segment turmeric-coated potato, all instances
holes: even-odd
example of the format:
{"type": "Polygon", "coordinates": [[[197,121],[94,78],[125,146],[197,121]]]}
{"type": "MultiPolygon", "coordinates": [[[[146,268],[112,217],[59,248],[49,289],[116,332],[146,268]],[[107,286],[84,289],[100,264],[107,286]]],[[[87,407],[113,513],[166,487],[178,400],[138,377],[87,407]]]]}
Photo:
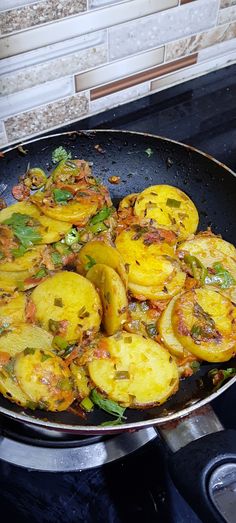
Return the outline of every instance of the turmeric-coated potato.
{"type": "Polygon", "coordinates": [[[151,219],[155,221],[157,226],[162,227],[166,227],[174,231],[178,234],[179,239],[186,239],[191,234],[196,232],[199,219],[197,210],[191,199],[181,190],[175,187],[167,185],[155,185],[147,188],[139,194],[136,200],[134,208],[134,214],[141,218],[151,219]]]}
{"type": "Polygon", "coordinates": [[[18,292],[12,293],[8,293],[0,291],[0,327],[2,322],[7,323],[7,324],[24,322],[25,320],[26,295],[22,293],[18,292]]]}
{"type": "Polygon", "coordinates": [[[50,349],[52,342],[52,335],[45,330],[35,325],[26,323],[22,323],[11,326],[11,330],[0,337],[0,351],[8,353],[11,357],[22,351],[28,347],[40,348],[50,349]]]}
{"type": "Polygon", "coordinates": [[[122,199],[119,203],[118,211],[125,209],[128,209],[129,207],[133,207],[135,203],[136,199],[138,195],[138,193],[131,193],[133,194],[129,194],[122,199]]]}
{"type": "Polygon", "coordinates": [[[116,237],[116,246],[129,270],[128,275],[128,281],[139,285],[150,286],[148,285],[158,286],[165,282],[173,272],[173,265],[172,260],[168,257],[173,257],[175,249],[174,245],[161,240],[150,243],[149,239],[142,235],[142,231],[138,232],[133,229],[129,230],[124,230],[116,237]]]}
{"type": "Polygon", "coordinates": [[[14,259],[14,260],[6,262],[0,260],[0,271],[9,272],[19,272],[24,271],[31,270],[38,267],[42,259],[44,248],[41,244],[40,246],[36,246],[29,250],[23,255],[14,259]]]}
{"type": "Polygon", "coordinates": [[[12,364],[7,366],[0,369],[0,391],[5,398],[18,405],[22,407],[28,407],[32,403],[29,396],[22,390],[17,381],[14,375],[13,364],[13,359],[12,364]]]}
{"type": "Polygon", "coordinates": [[[186,275],[179,267],[175,267],[171,275],[160,285],[148,285],[144,286],[135,284],[130,282],[128,286],[131,293],[134,297],[140,300],[150,299],[151,300],[165,301],[171,299],[169,298],[177,294],[178,294],[183,287],[186,279],[186,275]]]}
{"type": "Polygon", "coordinates": [[[179,358],[184,357],[184,348],[176,336],[173,330],[172,323],[172,314],[175,303],[179,296],[174,296],[161,315],[158,323],[160,336],[164,344],[170,352],[170,353],[179,358]]]}
{"type": "Polygon", "coordinates": [[[73,379],[76,392],[76,396],[81,400],[89,395],[91,391],[91,389],[89,381],[89,377],[84,367],[81,366],[76,363],[76,361],[73,361],[70,366],[70,368],[73,379]]]}
{"type": "Polygon", "coordinates": [[[118,273],[126,287],[128,279],[124,264],[122,257],[117,249],[106,243],[102,241],[95,241],[95,240],[87,243],[82,247],[78,254],[77,261],[77,268],[78,272],[84,275],[88,272],[88,267],[91,263],[95,263],[104,264],[114,269],[118,273]]]}
{"type": "Polygon", "coordinates": [[[86,278],[92,282],[98,290],[101,298],[103,309],[103,313],[102,322],[105,330],[108,335],[115,334],[123,325],[127,318],[127,312],[128,302],[124,285],[119,275],[115,271],[114,269],[103,264],[96,264],[87,272],[86,278]]]}
{"type": "Polygon", "coordinates": [[[16,356],[14,366],[14,373],[19,384],[24,393],[37,405],[45,410],[52,411],[62,411],[68,408],[75,398],[75,392],[73,388],[73,380],[69,369],[65,362],[59,357],[54,355],[51,351],[33,348],[29,347],[16,356]]]}
{"type": "Polygon", "coordinates": [[[151,339],[146,339],[140,335],[123,332],[111,337],[106,338],[106,345],[107,349],[110,354],[110,358],[102,359],[95,359],[88,364],[89,374],[94,384],[112,400],[119,402],[126,407],[141,408],[149,407],[153,405],[161,404],[169,398],[173,393],[177,391],[179,382],[177,365],[172,357],[166,349],[151,339]]]}
{"type": "Polygon", "coordinates": [[[80,339],[83,332],[95,332],[99,330],[101,319],[101,304],[99,296],[93,284],[87,279],[80,275],[73,272],[61,271],[39,284],[32,292],[31,298],[36,308],[36,319],[43,328],[53,333],[64,336],[67,341],[74,341],[80,339]]]}
{"type": "Polygon", "coordinates": [[[172,322],[174,333],[184,348],[200,359],[211,362],[218,362],[227,361],[232,357],[236,350],[236,308],[228,298],[208,287],[203,287],[194,290],[185,292],[179,296],[174,305],[172,315],[172,322]]]}
{"type": "Polygon", "coordinates": [[[49,244],[58,241],[67,233],[70,228],[70,224],[45,216],[34,204],[29,201],[22,201],[9,206],[0,211],[0,224],[11,217],[13,213],[17,213],[27,215],[33,218],[38,223],[39,227],[39,232],[41,236],[41,240],[40,243],[49,244]]]}
{"type": "Polygon", "coordinates": [[[2,271],[0,269],[0,291],[13,292],[18,289],[21,290],[25,290],[30,288],[34,286],[33,280],[32,279],[32,283],[26,284],[27,279],[31,277],[31,273],[28,271],[16,271],[12,272],[2,271]]]}
{"type": "Polygon", "coordinates": [[[41,212],[52,219],[57,220],[80,226],[84,226],[88,221],[96,212],[98,208],[98,202],[91,203],[91,201],[78,202],[76,201],[69,201],[64,205],[57,204],[52,206],[43,202],[44,197],[42,193],[38,193],[31,197],[33,203],[38,206],[41,212]]]}

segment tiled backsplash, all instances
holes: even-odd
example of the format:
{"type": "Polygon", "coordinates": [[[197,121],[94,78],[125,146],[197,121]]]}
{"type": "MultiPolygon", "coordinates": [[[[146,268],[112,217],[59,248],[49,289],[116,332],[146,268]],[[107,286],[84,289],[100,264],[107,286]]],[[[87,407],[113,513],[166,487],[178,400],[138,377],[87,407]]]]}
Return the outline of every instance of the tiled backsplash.
{"type": "Polygon", "coordinates": [[[0,146],[4,147],[67,124],[146,95],[236,62],[236,0],[0,0],[0,146]]]}

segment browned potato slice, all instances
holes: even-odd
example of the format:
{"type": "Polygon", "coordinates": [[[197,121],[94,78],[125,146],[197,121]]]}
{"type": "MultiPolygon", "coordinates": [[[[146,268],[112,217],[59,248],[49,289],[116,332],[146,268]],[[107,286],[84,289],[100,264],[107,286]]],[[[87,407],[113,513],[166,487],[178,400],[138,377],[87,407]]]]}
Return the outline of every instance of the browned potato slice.
{"type": "Polygon", "coordinates": [[[30,216],[39,222],[39,231],[42,237],[42,243],[49,244],[58,241],[67,233],[70,228],[70,224],[45,216],[34,204],[28,201],[22,201],[9,206],[4,209],[0,211],[0,223],[11,217],[13,213],[25,214],[30,216]]]}
{"type": "Polygon", "coordinates": [[[2,271],[0,269],[0,291],[14,292],[15,290],[19,288],[20,290],[23,286],[24,290],[25,290],[35,285],[31,284],[33,285],[25,285],[24,283],[31,275],[29,271],[10,272],[2,271]]]}
{"type": "Polygon", "coordinates": [[[39,192],[32,197],[33,202],[39,207],[41,212],[52,219],[70,223],[75,225],[82,226],[86,224],[91,216],[95,214],[98,208],[98,202],[93,203],[86,201],[82,202],[70,201],[65,205],[61,205],[59,204],[52,207],[43,203],[43,193],[39,192]]]}
{"type": "Polygon", "coordinates": [[[128,287],[132,295],[136,298],[140,300],[145,300],[145,299],[166,301],[171,297],[179,293],[183,287],[186,279],[186,274],[178,268],[174,268],[173,272],[169,278],[161,285],[157,286],[152,285],[148,286],[138,285],[130,282],[128,287]]]}
{"type": "Polygon", "coordinates": [[[138,195],[138,193],[131,193],[126,196],[120,201],[118,210],[122,210],[131,207],[133,207],[135,203],[136,199],[138,195]]]}
{"type": "Polygon", "coordinates": [[[29,396],[31,400],[45,410],[54,411],[62,411],[68,408],[75,398],[75,392],[73,388],[73,383],[71,374],[65,362],[60,358],[47,350],[28,348],[16,356],[14,366],[14,372],[17,380],[23,392],[29,396]]]}
{"type": "Polygon", "coordinates": [[[17,258],[12,261],[6,262],[0,262],[0,271],[9,272],[17,272],[26,271],[38,266],[41,262],[44,249],[42,245],[34,247],[28,251],[22,256],[17,258]]]}
{"type": "Polygon", "coordinates": [[[78,254],[77,269],[81,274],[85,275],[88,270],[87,266],[90,260],[100,264],[104,264],[114,269],[118,273],[122,280],[125,286],[127,285],[128,276],[121,256],[118,250],[110,245],[104,242],[100,241],[90,241],[82,247],[78,254]]]}
{"type": "Polygon", "coordinates": [[[163,342],[170,352],[170,353],[179,358],[182,358],[184,355],[184,348],[180,342],[175,335],[172,325],[172,315],[173,309],[177,299],[179,298],[179,295],[173,298],[169,303],[166,308],[161,315],[158,323],[160,336],[163,342]]]}
{"type": "Polygon", "coordinates": [[[88,367],[91,378],[94,383],[99,389],[107,394],[108,398],[121,403],[126,407],[139,408],[149,407],[153,405],[161,404],[169,398],[173,393],[177,391],[179,382],[177,365],[166,349],[151,339],[146,339],[140,335],[125,333],[106,338],[107,348],[110,354],[110,358],[104,359],[95,359],[89,363],[88,367]]]}
{"type": "Polygon", "coordinates": [[[89,384],[89,377],[86,372],[84,367],[77,365],[75,361],[71,363],[70,368],[76,389],[77,393],[76,395],[81,399],[85,397],[89,396],[90,392],[91,392],[91,388],[89,384]]]}
{"type": "Polygon", "coordinates": [[[22,324],[15,325],[11,327],[11,331],[7,333],[0,337],[0,351],[9,353],[11,357],[29,347],[50,349],[52,342],[52,335],[46,331],[35,325],[24,323],[20,323],[22,324]]]}
{"type": "Polygon", "coordinates": [[[12,402],[22,407],[26,407],[30,405],[30,399],[28,395],[21,389],[16,379],[12,373],[2,368],[0,371],[0,391],[3,395],[6,398],[12,402]]]}
{"type": "Polygon", "coordinates": [[[127,331],[131,333],[141,334],[146,337],[148,336],[154,338],[157,334],[157,330],[156,326],[157,320],[160,316],[160,312],[156,309],[152,308],[150,304],[146,301],[131,300],[128,306],[128,317],[123,327],[127,331]]]}
{"type": "Polygon", "coordinates": [[[64,336],[66,340],[73,341],[81,338],[81,332],[99,331],[101,316],[101,304],[99,296],[92,283],[87,279],[80,275],[73,272],[61,271],[39,284],[32,292],[31,298],[36,308],[36,319],[44,329],[53,331],[54,334],[58,333],[55,322],[62,322],[65,329],[64,336]]]}
{"type": "Polygon", "coordinates": [[[116,237],[116,246],[124,261],[129,267],[128,281],[140,285],[148,286],[149,285],[158,286],[165,282],[173,272],[173,262],[168,258],[174,256],[175,247],[165,242],[159,241],[161,242],[146,245],[142,236],[138,238],[133,229],[131,230],[123,231],[116,237]]]}
{"type": "Polygon", "coordinates": [[[120,329],[127,318],[127,311],[128,303],[125,288],[121,279],[114,269],[103,264],[95,264],[88,272],[86,276],[95,286],[99,291],[103,307],[103,315],[102,322],[106,332],[109,336],[116,333],[120,329]]]}
{"type": "Polygon", "coordinates": [[[190,234],[195,233],[197,228],[199,219],[197,210],[191,199],[181,190],[175,187],[167,185],[156,185],[154,186],[150,186],[139,194],[136,200],[134,208],[134,214],[142,219],[144,218],[154,220],[159,227],[166,227],[178,233],[179,239],[186,239],[190,234]]]}
{"type": "Polygon", "coordinates": [[[172,324],[175,335],[182,345],[186,349],[200,359],[211,362],[217,362],[228,361],[234,354],[236,347],[236,308],[227,297],[207,287],[184,292],[176,301],[173,308],[172,317],[172,324]]]}
{"type": "Polygon", "coordinates": [[[25,316],[26,298],[25,294],[17,292],[11,294],[2,292],[0,292],[0,326],[2,321],[9,324],[14,323],[25,322],[25,316]]]}

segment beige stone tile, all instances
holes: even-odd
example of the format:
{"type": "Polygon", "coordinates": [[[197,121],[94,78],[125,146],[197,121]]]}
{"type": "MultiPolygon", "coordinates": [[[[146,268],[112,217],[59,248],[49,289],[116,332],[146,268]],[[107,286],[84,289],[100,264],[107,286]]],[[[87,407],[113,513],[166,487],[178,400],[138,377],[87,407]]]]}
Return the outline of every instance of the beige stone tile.
{"type": "Polygon", "coordinates": [[[106,6],[108,6],[112,5],[116,3],[123,3],[128,1],[130,0],[88,0],[88,8],[90,9],[94,9],[106,6]]]}
{"type": "Polygon", "coordinates": [[[219,26],[215,28],[208,31],[197,34],[190,37],[166,44],[165,49],[165,60],[169,61],[188,54],[194,53],[200,50],[211,46],[221,42],[229,40],[236,37],[236,21],[235,23],[219,26]]]}
{"type": "Polygon", "coordinates": [[[75,53],[63,56],[34,65],[27,67],[23,67],[9,74],[4,74],[0,76],[0,91],[2,95],[8,95],[34,86],[43,84],[46,82],[82,72],[100,65],[107,62],[107,46],[105,42],[100,45],[82,50],[75,53]]]}
{"type": "Polygon", "coordinates": [[[8,140],[9,142],[13,142],[35,135],[42,133],[44,131],[53,129],[65,124],[75,121],[84,116],[88,113],[89,102],[87,93],[82,93],[36,108],[33,110],[10,117],[4,121],[8,140]]]}
{"type": "Polygon", "coordinates": [[[41,24],[83,12],[87,9],[87,4],[86,0],[60,0],[60,3],[56,0],[45,0],[32,4],[2,12],[0,19],[0,33],[2,35],[21,30],[41,24]]]}
{"type": "Polygon", "coordinates": [[[178,7],[135,20],[131,22],[115,26],[108,30],[109,40],[109,55],[111,60],[116,60],[129,55],[164,44],[164,43],[178,39],[204,30],[209,29],[215,25],[218,11],[218,0],[199,0],[178,7]]]}
{"type": "MultiPolygon", "coordinates": [[[[6,145],[7,141],[7,139],[5,129],[4,123],[1,120],[0,123],[0,147],[2,147],[6,145]]],[[[1,198],[1,193],[0,196],[1,198]]]]}
{"type": "Polygon", "coordinates": [[[220,9],[218,19],[218,24],[224,24],[228,22],[233,22],[231,21],[236,20],[236,5],[233,5],[233,6],[222,9],[220,9]]]}
{"type": "Polygon", "coordinates": [[[133,86],[118,92],[113,93],[109,95],[97,99],[90,102],[90,113],[92,112],[93,114],[99,112],[104,111],[104,110],[118,106],[128,102],[128,101],[135,100],[147,94],[148,94],[150,86],[150,82],[146,82],[141,84],[133,86]]]}
{"type": "Polygon", "coordinates": [[[236,5],[236,0],[221,0],[220,5],[221,8],[225,8],[231,6],[236,5]]]}

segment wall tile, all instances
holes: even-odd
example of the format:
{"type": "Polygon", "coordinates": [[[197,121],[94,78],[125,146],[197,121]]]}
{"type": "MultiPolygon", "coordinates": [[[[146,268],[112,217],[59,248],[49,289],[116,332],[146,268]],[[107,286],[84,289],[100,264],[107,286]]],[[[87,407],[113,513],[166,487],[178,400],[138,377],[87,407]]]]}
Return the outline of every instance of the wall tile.
{"type": "Polygon", "coordinates": [[[144,70],[155,66],[163,62],[164,56],[164,47],[162,47],[157,49],[131,57],[125,59],[118,62],[112,63],[106,65],[75,76],[76,91],[82,91],[117,80],[144,70]]]}
{"type": "Polygon", "coordinates": [[[90,102],[90,112],[95,113],[100,112],[113,107],[126,103],[129,101],[137,99],[142,96],[149,93],[150,83],[145,81],[145,83],[139,84],[123,90],[97,99],[90,102]]]}
{"type": "Polygon", "coordinates": [[[112,27],[108,32],[109,38],[110,58],[113,60],[151,48],[176,39],[185,36],[211,28],[215,23],[218,10],[218,0],[200,0],[197,2],[192,2],[177,8],[146,17],[124,24],[112,27]]]}
{"type": "Polygon", "coordinates": [[[23,7],[21,6],[32,4],[37,2],[37,0],[1,0],[0,5],[0,12],[5,10],[14,9],[12,8],[23,7]]]}
{"type": "Polygon", "coordinates": [[[201,62],[211,60],[214,58],[218,58],[224,56],[226,61],[226,59],[230,56],[232,52],[235,53],[236,49],[236,38],[230,40],[218,43],[216,45],[212,45],[212,46],[201,50],[198,55],[198,62],[201,62]]]}
{"type": "Polygon", "coordinates": [[[236,0],[221,0],[220,5],[221,8],[225,8],[233,5],[236,5],[236,0]]]}
{"type": "Polygon", "coordinates": [[[61,125],[78,120],[79,119],[87,114],[89,105],[87,93],[82,93],[65,99],[39,107],[37,109],[19,114],[11,117],[5,120],[5,126],[9,142],[19,141],[19,139],[28,137],[37,134],[39,134],[46,130],[50,130],[61,125]]]}
{"type": "MultiPolygon", "coordinates": [[[[66,54],[57,58],[50,60],[50,52],[47,60],[41,63],[27,67],[24,66],[9,74],[5,73],[0,76],[0,91],[2,95],[9,94],[53,80],[78,73],[98,66],[107,62],[107,47],[106,43],[102,43],[101,45],[81,50],[72,54],[66,54]]],[[[106,33],[104,30],[104,34],[106,37],[106,33]]]]}
{"type": "Polygon", "coordinates": [[[0,97],[0,113],[2,118],[28,110],[40,105],[74,94],[74,86],[73,77],[67,77],[59,81],[47,82],[43,87],[39,85],[30,89],[26,89],[14,94],[0,97]]]}
{"type": "Polygon", "coordinates": [[[111,6],[104,7],[99,15],[97,10],[89,10],[84,17],[80,15],[69,17],[59,20],[55,23],[51,23],[50,27],[46,24],[40,25],[27,31],[22,31],[2,38],[0,49],[0,58],[6,58],[26,52],[34,50],[44,46],[50,45],[93,32],[121,23],[155,13],[168,7],[176,6],[179,0],[158,0],[158,5],[156,0],[131,0],[123,4],[115,4],[111,6]]]}
{"type": "Polygon", "coordinates": [[[233,22],[231,21],[236,20],[236,5],[231,7],[230,7],[223,9],[222,8],[219,12],[218,21],[219,24],[223,24],[229,22],[233,22]]]}
{"type": "Polygon", "coordinates": [[[232,38],[236,37],[236,21],[235,23],[219,26],[206,32],[203,32],[174,42],[168,43],[165,47],[165,60],[167,61],[172,60],[181,56],[199,51],[199,50],[213,45],[220,42],[232,39],[232,38]]]}
{"type": "Polygon", "coordinates": [[[0,147],[4,146],[7,142],[7,137],[6,135],[4,123],[0,121],[0,147]]]}
{"type": "Polygon", "coordinates": [[[128,1],[130,0],[88,0],[88,7],[89,9],[98,8],[106,6],[115,4],[116,3],[123,3],[128,1]]]}
{"type": "Polygon", "coordinates": [[[3,11],[0,20],[0,34],[4,35],[13,32],[25,29],[36,25],[43,24],[50,21],[59,19],[83,12],[87,9],[87,4],[86,0],[60,0],[60,3],[56,0],[46,0],[29,5],[10,10],[11,11],[3,11]]]}

